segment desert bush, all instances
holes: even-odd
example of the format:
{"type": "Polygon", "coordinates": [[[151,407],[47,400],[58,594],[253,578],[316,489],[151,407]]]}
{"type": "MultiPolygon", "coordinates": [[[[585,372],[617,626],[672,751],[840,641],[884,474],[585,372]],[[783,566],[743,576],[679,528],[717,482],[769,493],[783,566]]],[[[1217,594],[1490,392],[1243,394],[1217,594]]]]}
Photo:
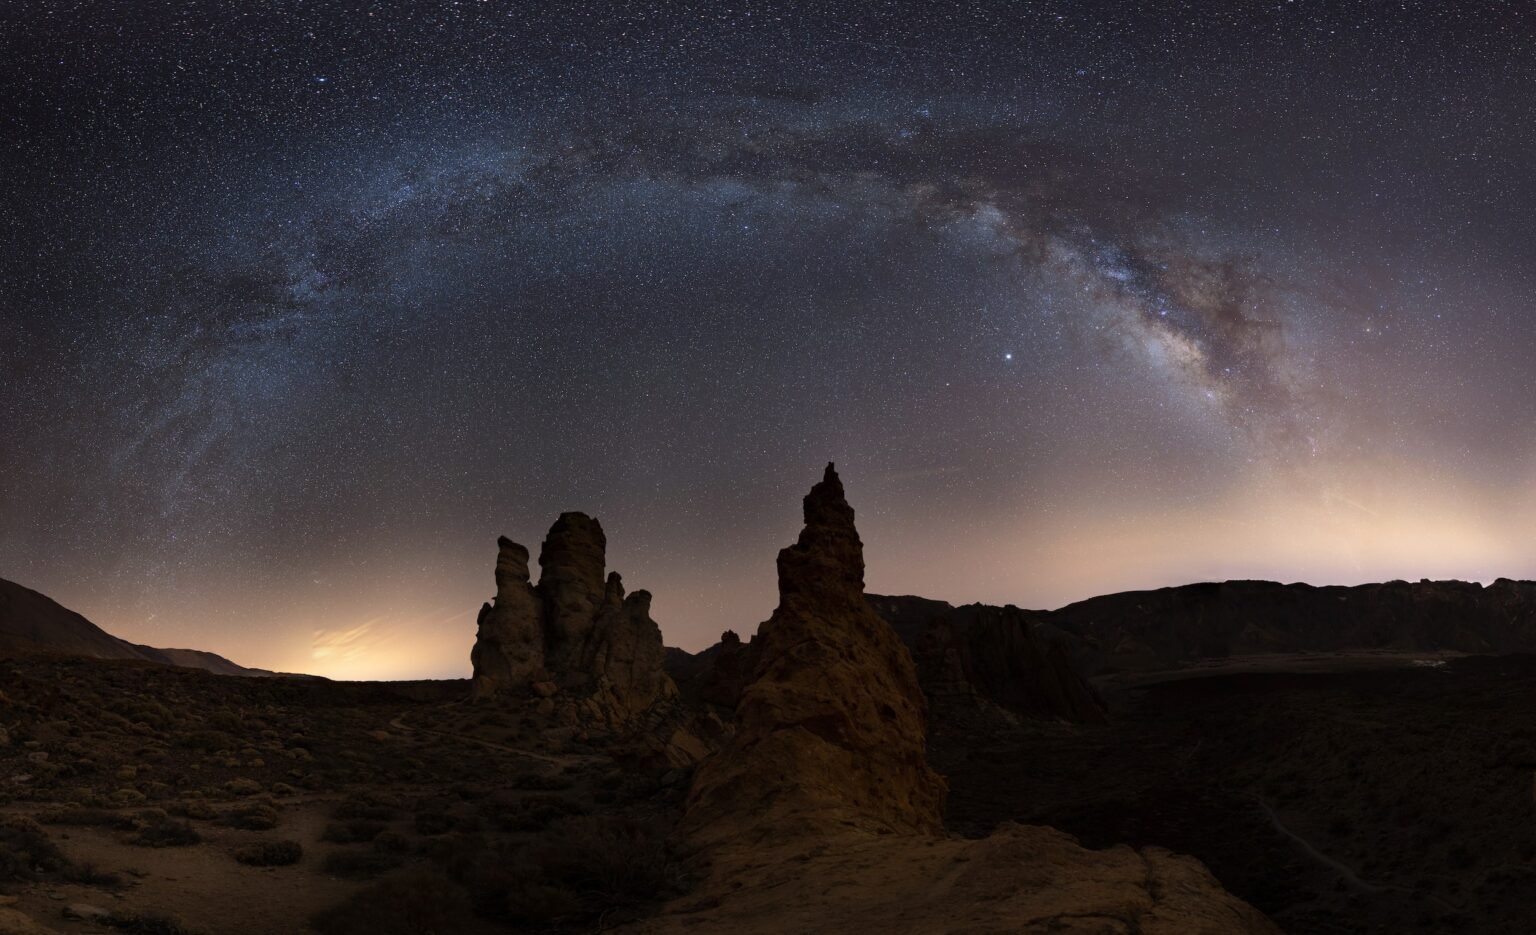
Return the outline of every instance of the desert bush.
{"type": "Polygon", "coordinates": [[[236,745],[236,739],[225,732],[214,730],[199,730],[178,735],[175,739],[175,743],[180,747],[208,753],[212,753],[222,750],[226,750],[236,745]]]}
{"type": "Polygon", "coordinates": [[[186,926],[178,917],[171,914],[153,911],[115,910],[104,921],[113,928],[135,935],[197,935],[196,931],[186,926]]]}
{"type": "Polygon", "coordinates": [[[270,806],[262,803],[244,803],[225,811],[220,817],[220,823],[233,828],[258,831],[277,828],[279,821],[278,812],[270,806]]]}
{"type": "Polygon", "coordinates": [[[461,886],[439,874],[420,872],[364,889],[339,905],[321,913],[313,920],[314,927],[324,935],[418,935],[422,933],[453,933],[465,930],[473,925],[470,900],[461,886]]]}
{"type": "Polygon", "coordinates": [[[596,897],[605,905],[622,905],[649,899],[666,888],[668,865],[664,832],[658,825],[616,816],[579,816],[560,821],[530,848],[543,876],[562,885],[596,897]]]}
{"type": "Polygon", "coordinates": [[[391,830],[384,830],[374,837],[372,843],[374,850],[385,853],[403,854],[410,850],[410,840],[399,832],[391,830]]]}
{"type": "Polygon", "coordinates": [[[428,811],[416,814],[414,820],[415,829],[418,834],[432,836],[444,834],[454,827],[454,819],[445,812],[437,811],[428,811]]]}
{"type": "Polygon", "coordinates": [[[25,881],[35,879],[37,874],[55,872],[65,868],[68,863],[42,827],[30,819],[18,815],[0,819],[0,881],[25,881]]]}
{"type": "Polygon", "coordinates": [[[524,848],[504,850],[491,849],[478,835],[438,838],[428,846],[427,853],[451,877],[465,886],[477,911],[492,918],[539,925],[562,919],[596,916],[617,909],[637,906],[665,895],[673,888],[665,847],[665,829],[658,825],[615,816],[582,816],[562,818],[524,848]]]}
{"type": "Polygon", "coordinates": [[[322,869],[328,874],[346,879],[369,879],[400,866],[402,862],[398,856],[367,850],[349,849],[335,851],[328,855],[322,865],[322,869]]]}
{"type": "Polygon", "coordinates": [[[363,819],[373,821],[387,821],[396,817],[396,809],[386,804],[361,798],[349,798],[336,806],[332,813],[333,818],[343,820],[363,819]]]}
{"type": "Polygon", "coordinates": [[[275,840],[255,843],[242,846],[234,850],[233,856],[239,863],[263,867],[292,865],[301,859],[303,851],[301,843],[290,840],[275,840]]]}
{"type": "Polygon", "coordinates": [[[214,820],[220,817],[220,813],[215,809],[213,805],[201,799],[192,799],[177,804],[170,807],[173,813],[187,818],[201,820],[214,820]]]}
{"type": "Polygon", "coordinates": [[[246,778],[237,778],[224,783],[224,790],[232,795],[241,796],[252,795],[262,792],[262,787],[259,782],[246,778]]]}
{"type": "Polygon", "coordinates": [[[214,729],[228,733],[235,734],[243,732],[246,726],[241,714],[229,708],[225,707],[214,711],[207,717],[207,723],[214,729]]]}
{"type": "Polygon", "coordinates": [[[345,821],[328,823],[321,836],[322,841],[334,843],[363,843],[371,841],[385,829],[385,825],[381,822],[362,819],[354,819],[345,821]]]}
{"type": "Polygon", "coordinates": [[[139,846],[156,848],[186,846],[193,845],[201,842],[201,835],[186,822],[167,817],[149,824],[129,839],[129,843],[139,846]]]}
{"type": "Polygon", "coordinates": [[[47,809],[38,816],[43,824],[79,827],[107,827],[122,830],[130,830],[136,827],[136,821],[114,810],[94,807],[79,806],[47,809]]]}

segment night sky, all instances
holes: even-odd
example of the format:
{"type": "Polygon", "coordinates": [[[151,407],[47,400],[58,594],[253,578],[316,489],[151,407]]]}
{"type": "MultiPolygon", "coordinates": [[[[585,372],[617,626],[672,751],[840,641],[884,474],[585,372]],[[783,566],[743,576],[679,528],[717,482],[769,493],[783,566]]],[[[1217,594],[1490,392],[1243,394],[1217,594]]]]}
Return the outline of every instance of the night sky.
{"type": "Polygon", "coordinates": [[[858,514],[872,591],[1048,608],[1103,592],[1236,576],[1346,583],[1401,577],[1536,578],[1536,15],[1529,3],[1466,3],[570,4],[507,2],[98,3],[30,0],[0,6],[0,569],[135,642],[215,650],[245,664],[349,678],[467,675],[477,607],[490,596],[498,533],[533,547],[562,509],[596,514],[627,587],[650,589],[667,642],[698,650],[728,627],[750,633],[775,604],[774,555],[797,531],[800,497],[834,459],[858,514]]]}

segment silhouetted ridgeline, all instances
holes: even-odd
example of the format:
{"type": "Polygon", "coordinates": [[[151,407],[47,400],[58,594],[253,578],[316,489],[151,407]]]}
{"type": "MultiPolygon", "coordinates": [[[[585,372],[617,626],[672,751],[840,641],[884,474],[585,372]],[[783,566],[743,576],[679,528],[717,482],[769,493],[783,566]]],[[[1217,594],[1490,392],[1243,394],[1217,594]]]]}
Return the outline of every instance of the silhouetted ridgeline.
{"type": "Polygon", "coordinates": [[[1079,661],[1092,672],[1169,667],[1197,659],[1261,653],[1374,649],[1499,653],[1536,651],[1536,582],[1500,579],[1488,586],[1458,581],[1396,581],[1355,586],[1323,586],[1240,580],[1104,595],[1050,612],[1031,612],[1033,619],[1075,637],[1079,661]]]}
{"type": "Polygon", "coordinates": [[[109,634],[76,612],[68,610],[43,594],[7,580],[0,578],[0,657],[42,654],[73,655],[104,659],[125,659],[204,669],[218,674],[244,676],[270,676],[279,674],[266,670],[244,667],[214,653],[187,649],[162,649],[129,642],[109,634]]]}

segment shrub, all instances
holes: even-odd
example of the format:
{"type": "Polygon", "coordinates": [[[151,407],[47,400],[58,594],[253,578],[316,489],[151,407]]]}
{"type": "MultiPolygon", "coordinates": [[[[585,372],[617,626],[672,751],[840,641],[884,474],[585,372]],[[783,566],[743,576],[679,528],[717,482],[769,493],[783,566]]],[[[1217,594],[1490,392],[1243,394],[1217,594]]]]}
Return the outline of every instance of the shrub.
{"type": "Polygon", "coordinates": [[[329,823],[324,830],[321,837],[323,841],[334,843],[362,843],[371,841],[386,828],[382,822],[360,819],[329,823]]]}
{"type": "Polygon", "coordinates": [[[46,824],[79,827],[107,827],[122,830],[130,830],[136,826],[132,819],[114,810],[83,806],[81,807],[66,807],[49,809],[40,814],[39,820],[46,824]]]}
{"type": "Polygon", "coordinates": [[[337,850],[328,855],[323,863],[322,868],[328,874],[346,879],[368,879],[379,875],[401,865],[401,859],[397,856],[366,850],[337,850]]]}
{"type": "Polygon", "coordinates": [[[377,884],[355,894],[345,902],[321,913],[313,920],[314,927],[324,935],[417,935],[421,933],[454,933],[470,929],[473,925],[470,901],[462,887],[440,875],[420,872],[383,884],[377,884]]]}
{"type": "Polygon", "coordinates": [[[580,816],[559,821],[531,849],[543,876],[566,887],[595,896],[606,905],[623,905],[650,899],[667,887],[667,858],[664,833],[657,825],[620,817],[604,816],[580,816]]]}
{"type": "Polygon", "coordinates": [[[230,809],[220,817],[221,824],[237,829],[258,831],[275,829],[279,824],[278,812],[270,806],[260,803],[246,803],[230,809]]]}
{"type": "Polygon", "coordinates": [[[379,801],[361,797],[353,797],[342,802],[332,811],[332,817],[339,820],[363,819],[373,821],[387,821],[396,817],[396,809],[388,804],[379,801]]]}
{"type": "Polygon", "coordinates": [[[117,910],[112,912],[104,921],[113,928],[136,935],[198,935],[195,931],[189,928],[178,918],[172,914],[152,911],[117,910]]]}
{"type": "Polygon", "coordinates": [[[246,865],[263,867],[292,865],[301,859],[303,851],[301,843],[290,840],[275,840],[255,843],[239,847],[233,853],[235,860],[246,865]]]}
{"type": "Polygon", "coordinates": [[[194,845],[202,841],[201,835],[186,822],[167,817],[151,823],[129,839],[129,843],[139,846],[156,848],[194,845]]]}
{"type": "Polygon", "coordinates": [[[402,854],[410,851],[410,842],[404,835],[399,832],[391,830],[386,830],[379,833],[373,840],[373,847],[377,852],[402,854]]]}
{"type": "Polygon", "coordinates": [[[15,816],[0,819],[0,880],[23,881],[35,879],[37,872],[55,872],[67,866],[65,858],[40,825],[28,818],[15,816]]]}
{"type": "Polygon", "coordinates": [[[418,834],[429,836],[441,835],[449,831],[455,825],[453,820],[447,813],[434,811],[418,813],[414,820],[415,829],[418,834]]]}

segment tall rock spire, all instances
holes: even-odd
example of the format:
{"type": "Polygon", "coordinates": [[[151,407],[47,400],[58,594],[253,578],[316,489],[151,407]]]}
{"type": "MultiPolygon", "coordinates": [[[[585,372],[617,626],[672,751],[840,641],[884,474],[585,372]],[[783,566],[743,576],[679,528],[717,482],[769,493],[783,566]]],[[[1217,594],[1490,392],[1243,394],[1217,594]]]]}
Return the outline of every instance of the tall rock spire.
{"type": "Polygon", "coordinates": [[[753,680],[745,689],[736,713],[736,734],[730,746],[699,767],[684,823],[695,846],[721,840],[801,834],[810,829],[850,826],[879,830],[936,832],[940,829],[945,785],[925,759],[925,706],[909,651],[864,599],[862,546],[840,480],[831,464],[804,501],[805,526],[796,543],[778,553],[780,605],[758,631],[761,652],[753,680]]]}

